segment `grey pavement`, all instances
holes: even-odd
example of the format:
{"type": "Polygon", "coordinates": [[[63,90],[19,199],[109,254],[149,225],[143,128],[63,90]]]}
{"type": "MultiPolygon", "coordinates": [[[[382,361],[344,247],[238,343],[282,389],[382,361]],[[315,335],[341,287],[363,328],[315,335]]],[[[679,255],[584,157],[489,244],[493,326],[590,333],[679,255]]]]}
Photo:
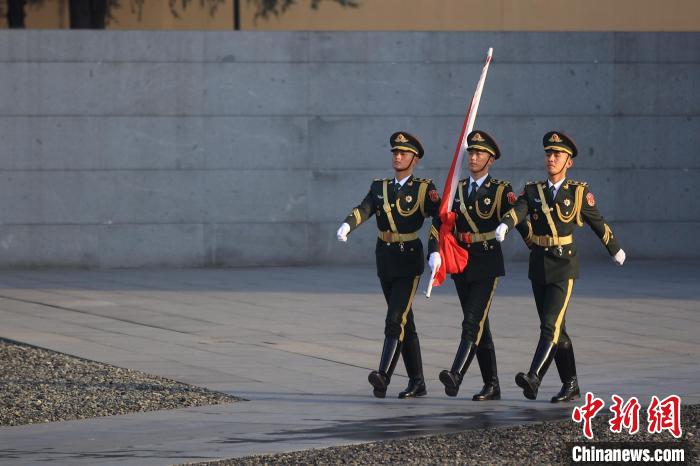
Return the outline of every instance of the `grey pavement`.
{"type": "MultiPolygon", "coordinates": [[[[512,380],[515,373],[528,367],[539,327],[524,262],[508,263],[508,276],[500,281],[490,316],[497,353],[504,400],[488,404],[469,401],[482,384],[474,363],[456,400],[445,396],[436,375],[451,364],[460,333],[461,311],[451,282],[435,290],[430,300],[417,295],[414,306],[430,395],[420,400],[399,400],[394,397],[406,385],[405,371],[400,363],[385,401],[373,398],[365,376],[376,365],[383,337],[384,301],[372,266],[329,266],[269,268],[157,270],[17,270],[0,272],[0,336],[106,363],[127,367],[244,397],[250,401],[224,405],[25,426],[0,428],[0,464],[54,463],[59,464],[167,464],[327,446],[568,417],[572,408],[552,405],[547,400],[560,386],[554,367],[549,371],[537,402],[526,401],[512,380]]],[[[622,269],[607,261],[586,263],[576,284],[567,317],[567,327],[575,344],[581,387],[609,401],[611,393],[638,397],[644,405],[651,395],[681,394],[684,403],[700,403],[700,346],[697,335],[700,325],[700,266],[692,262],[630,261],[622,269]]]]}

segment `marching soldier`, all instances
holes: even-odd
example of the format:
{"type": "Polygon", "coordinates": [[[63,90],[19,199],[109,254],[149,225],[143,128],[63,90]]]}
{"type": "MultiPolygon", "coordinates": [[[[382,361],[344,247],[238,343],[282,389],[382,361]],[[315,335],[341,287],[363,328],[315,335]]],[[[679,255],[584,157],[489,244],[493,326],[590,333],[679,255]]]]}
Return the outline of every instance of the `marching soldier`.
{"type": "MultiPolygon", "coordinates": [[[[385,322],[385,338],[378,369],[369,374],[368,379],[373,388],[374,397],[384,398],[399,356],[402,353],[409,380],[408,387],[398,395],[400,399],[427,395],[418,336],[415,328],[412,304],[424,266],[423,245],[417,234],[426,217],[435,216],[439,208],[440,198],[431,180],[418,178],[412,175],[415,167],[425,153],[418,139],[406,132],[397,132],[389,137],[395,176],[391,178],[374,180],[364,200],[352,210],[338,230],[337,239],[345,243],[348,234],[375,214],[379,231],[375,251],[378,277],[388,306],[385,322]]],[[[439,266],[440,258],[439,253],[432,253],[429,262],[432,269],[439,266]]]]}
{"type": "MultiPolygon", "coordinates": [[[[500,277],[505,275],[504,263],[500,243],[495,240],[495,229],[501,221],[502,216],[517,200],[510,183],[492,178],[489,174],[489,169],[500,156],[500,150],[494,139],[484,131],[476,130],[467,135],[468,165],[471,177],[459,181],[452,209],[457,215],[455,236],[459,245],[469,252],[468,264],[462,273],[452,275],[463,312],[461,339],[451,370],[442,370],[439,376],[448,396],[456,396],[465,374],[475,354],[479,364],[484,385],[481,391],[473,396],[473,401],[500,400],[500,388],[497,373],[495,350],[489,326],[488,313],[500,277]]],[[[532,233],[529,222],[525,222],[517,227],[526,242],[532,233]]],[[[439,217],[434,217],[432,234],[436,236],[441,224],[439,217]]]]}
{"type": "Polygon", "coordinates": [[[528,183],[512,209],[504,215],[503,223],[496,230],[498,241],[502,241],[507,231],[522,222],[529,215],[533,229],[532,244],[529,262],[529,275],[540,320],[540,338],[529,371],[516,374],[516,382],[528,399],[536,399],[539,386],[553,358],[554,359],[563,385],[558,394],[551,399],[553,403],[579,399],[580,393],[577,378],[573,348],[565,327],[565,317],[575,280],[579,274],[578,257],[572,234],[574,229],[587,223],[605,246],[615,263],[621,266],[624,262],[625,256],[611,230],[597,209],[594,195],[590,191],[587,183],[567,179],[566,174],[577,154],[577,148],[573,140],[562,132],[550,131],[544,135],[545,165],[548,176],[546,181],[528,183]]]}

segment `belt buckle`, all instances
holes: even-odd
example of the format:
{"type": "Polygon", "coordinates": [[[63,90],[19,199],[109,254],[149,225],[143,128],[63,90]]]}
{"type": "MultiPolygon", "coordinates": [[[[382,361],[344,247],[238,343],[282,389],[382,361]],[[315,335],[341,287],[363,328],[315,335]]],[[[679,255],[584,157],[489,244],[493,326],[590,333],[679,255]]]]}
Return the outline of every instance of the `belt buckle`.
{"type": "Polygon", "coordinates": [[[483,246],[485,251],[488,251],[488,246],[489,248],[488,241],[483,241],[483,246]]]}
{"type": "Polygon", "coordinates": [[[560,244],[557,248],[557,250],[560,256],[564,255],[563,254],[563,249],[561,245],[560,244]]]}

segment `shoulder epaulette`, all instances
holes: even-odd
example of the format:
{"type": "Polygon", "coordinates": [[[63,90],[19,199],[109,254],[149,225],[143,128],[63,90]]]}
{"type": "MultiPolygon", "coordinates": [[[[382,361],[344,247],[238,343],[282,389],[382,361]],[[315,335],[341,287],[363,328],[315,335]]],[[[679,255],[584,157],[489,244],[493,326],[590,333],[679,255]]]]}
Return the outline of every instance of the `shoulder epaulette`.
{"type": "Polygon", "coordinates": [[[526,186],[531,185],[535,185],[539,182],[533,181],[529,181],[531,182],[527,182],[526,185],[526,186]]]}
{"type": "Polygon", "coordinates": [[[391,181],[390,180],[392,179],[390,178],[378,178],[373,180],[375,182],[391,181]]]}
{"type": "Polygon", "coordinates": [[[511,183],[507,181],[491,178],[490,181],[491,183],[503,185],[505,186],[509,186],[511,183]]]}
{"type": "Polygon", "coordinates": [[[414,177],[413,180],[419,182],[428,183],[432,182],[432,179],[430,179],[414,177]]]}
{"type": "Polygon", "coordinates": [[[587,182],[571,180],[568,180],[568,184],[574,185],[587,186],[588,186],[588,184],[587,182]]]}

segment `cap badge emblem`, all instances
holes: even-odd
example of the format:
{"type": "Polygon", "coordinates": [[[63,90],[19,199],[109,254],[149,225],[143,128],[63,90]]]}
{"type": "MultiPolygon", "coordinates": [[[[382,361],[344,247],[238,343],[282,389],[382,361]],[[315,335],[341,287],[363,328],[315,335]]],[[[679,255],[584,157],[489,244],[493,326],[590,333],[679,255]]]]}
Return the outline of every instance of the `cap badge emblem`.
{"type": "Polygon", "coordinates": [[[404,143],[408,142],[408,139],[401,133],[399,133],[393,142],[404,143]]]}
{"type": "Polygon", "coordinates": [[[549,142],[561,143],[562,141],[561,137],[556,133],[555,133],[550,137],[549,142]]]}
{"type": "Polygon", "coordinates": [[[474,134],[471,140],[477,142],[485,142],[485,140],[481,135],[481,134],[477,132],[477,133],[474,134]]]}

